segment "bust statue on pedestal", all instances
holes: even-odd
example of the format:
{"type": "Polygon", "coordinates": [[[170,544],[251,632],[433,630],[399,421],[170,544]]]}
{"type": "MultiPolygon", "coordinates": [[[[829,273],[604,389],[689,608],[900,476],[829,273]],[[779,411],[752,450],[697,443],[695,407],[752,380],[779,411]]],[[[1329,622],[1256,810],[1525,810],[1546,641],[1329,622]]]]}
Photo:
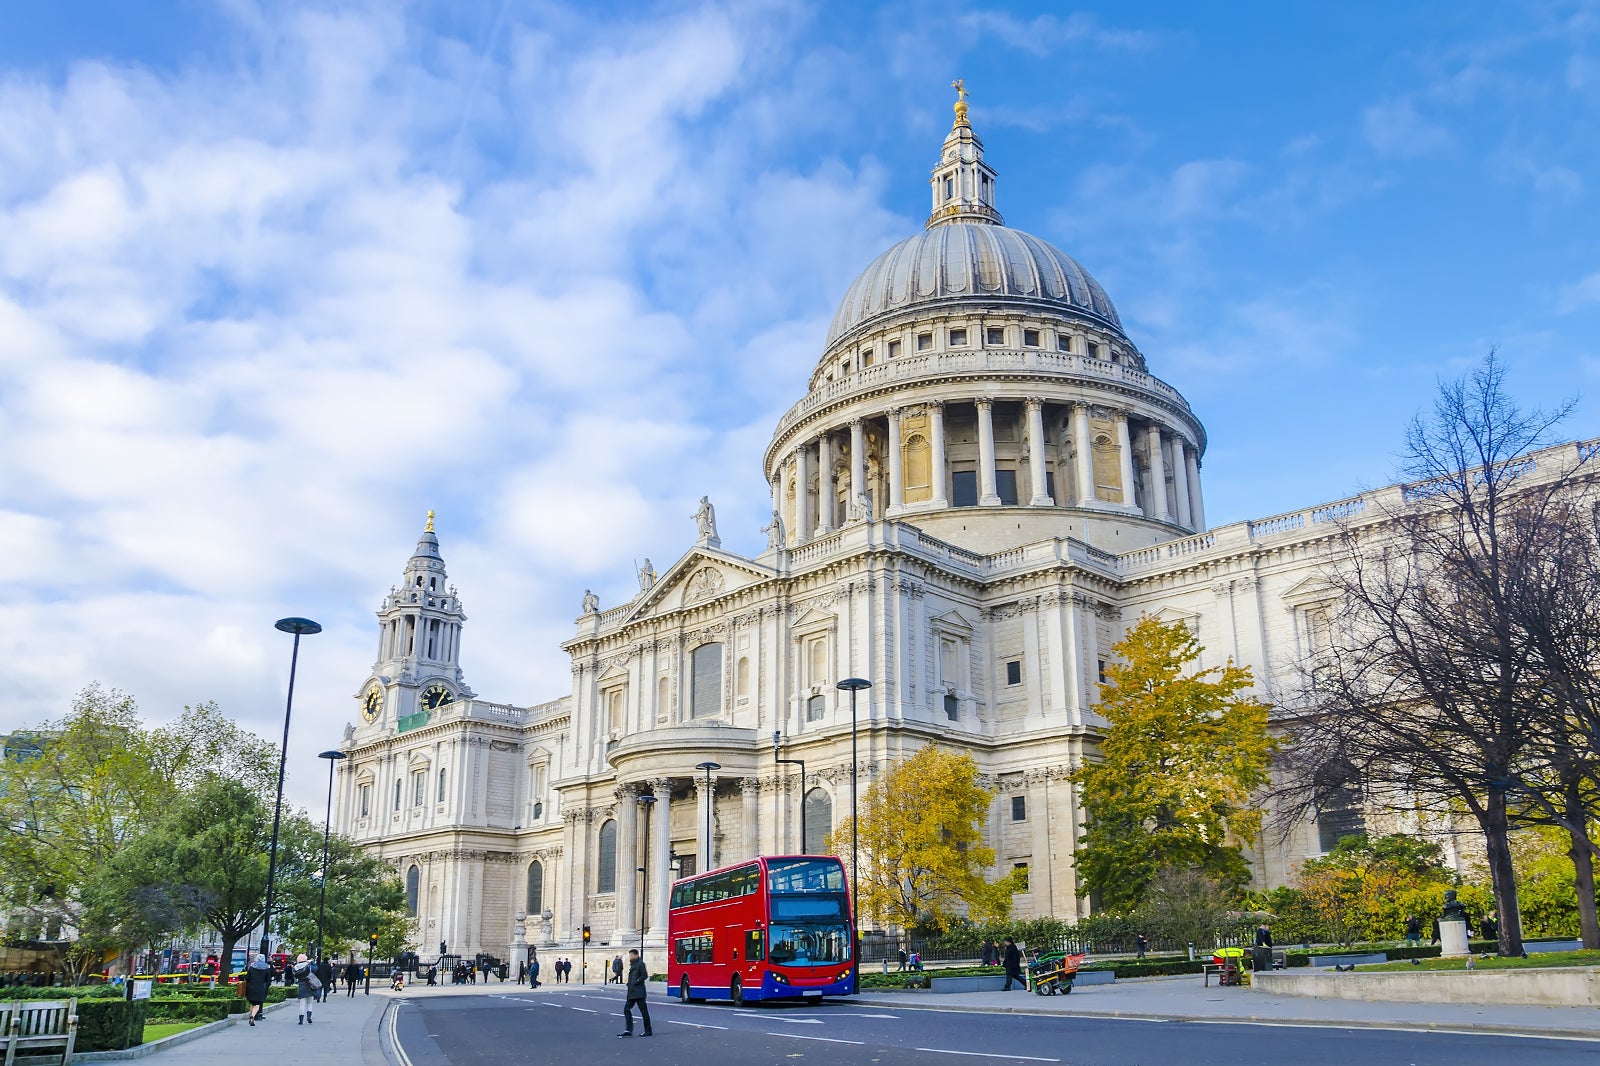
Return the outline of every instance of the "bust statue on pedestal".
{"type": "Polygon", "coordinates": [[[1466,928],[1466,908],[1457,898],[1457,890],[1449,889],[1445,893],[1440,916],[1440,935],[1441,957],[1461,957],[1469,954],[1469,949],[1466,928]]]}

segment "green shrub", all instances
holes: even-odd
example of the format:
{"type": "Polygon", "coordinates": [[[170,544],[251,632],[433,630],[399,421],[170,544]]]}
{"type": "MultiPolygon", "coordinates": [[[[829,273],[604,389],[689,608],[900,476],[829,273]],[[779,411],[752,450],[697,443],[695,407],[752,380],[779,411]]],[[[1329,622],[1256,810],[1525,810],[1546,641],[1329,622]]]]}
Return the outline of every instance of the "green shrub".
{"type": "Polygon", "coordinates": [[[77,1004],[78,1023],[75,1050],[82,1051],[119,1050],[137,1046],[142,1043],[147,1001],[130,1001],[100,997],[80,999],[77,1004]]]}
{"type": "Polygon", "coordinates": [[[0,990],[0,1000],[14,1001],[19,1000],[103,999],[120,999],[125,997],[122,988],[105,985],[87,985],[83,986],[51,987],[10,987],[0,990]]]}
{"type": "Polygon", "coordinates": [[[247,1005],[242,999],[226,1000],[218,998],[203,999],[192,997],[154,999],[148,1002],[146,1020],[150,1022],[183,1022],[208,1023],[225,1019],[232,1013],[243,1013],[247,1005]]]}
{"type": "Polygon", "coordinates": [[[1201,973],[1204,963],[1209,960],[1209,955],[1191,961],[1185,957],[1106,960],[1090,963],[1082,968],[1086,971],[1113,971],[1118,978],[1127,978],[1201,973]]]}

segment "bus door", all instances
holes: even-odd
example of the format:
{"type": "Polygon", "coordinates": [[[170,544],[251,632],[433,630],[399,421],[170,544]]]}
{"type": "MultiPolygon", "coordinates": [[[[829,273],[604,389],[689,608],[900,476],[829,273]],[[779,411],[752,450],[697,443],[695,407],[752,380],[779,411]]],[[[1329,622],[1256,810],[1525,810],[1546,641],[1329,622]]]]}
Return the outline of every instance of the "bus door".
{"type": "Polygon", "coordinates": [[[755,990],[758,995],[762,985],[765,955],[765,930],[761,928],[749,929],[743,923],[726,925],[725,934],[720,940],[727,945],[728,956],[726,962],[732,972],[740,976],[744,990],[755,990]]]}

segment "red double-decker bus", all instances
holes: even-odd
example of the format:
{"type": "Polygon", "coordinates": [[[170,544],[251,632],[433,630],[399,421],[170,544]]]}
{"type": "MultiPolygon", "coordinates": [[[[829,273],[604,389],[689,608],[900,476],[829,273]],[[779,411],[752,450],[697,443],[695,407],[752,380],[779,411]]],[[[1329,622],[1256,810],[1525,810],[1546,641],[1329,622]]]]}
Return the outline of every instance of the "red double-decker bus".
{"type": "Polygon", "coordinates": [[[768,999],[853,995],[856,990],[850,896],[842,862],[833,856],[783,856],[760,858],[675,882],[671,891],[668,928],[668,980],[685,1003],[710,998],[732,1000],[735,1004],[768,999]]]}

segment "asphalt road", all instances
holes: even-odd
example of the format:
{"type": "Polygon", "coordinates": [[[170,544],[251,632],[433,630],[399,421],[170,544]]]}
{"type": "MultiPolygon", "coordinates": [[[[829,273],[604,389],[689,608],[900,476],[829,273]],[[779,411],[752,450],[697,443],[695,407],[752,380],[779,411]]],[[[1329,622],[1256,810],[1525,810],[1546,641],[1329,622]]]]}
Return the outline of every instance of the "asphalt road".
{"type": "Polygon", "coordinates": [[[1080,1066],[1141,1066],[1217,1062],[1238,1066],[1545,1066],[1600,1062],[1600,1043],[1491,1035],[1312,1027],[1141,1021],[873,1008],[870,995],[847,1001],[737,1009],[727,1004],[681,1005],[655,985],[650,999],[655,1036],[622,1039],[621,989],[591,986],[467,997],[408,998],[394,1018],[393,1034],[405,1057],[400,1066],[489,1066],[651,1064],[694,1066],[743,1066],[813,1062],[832,1066],[1038,1062],[1080,1066]]]}

